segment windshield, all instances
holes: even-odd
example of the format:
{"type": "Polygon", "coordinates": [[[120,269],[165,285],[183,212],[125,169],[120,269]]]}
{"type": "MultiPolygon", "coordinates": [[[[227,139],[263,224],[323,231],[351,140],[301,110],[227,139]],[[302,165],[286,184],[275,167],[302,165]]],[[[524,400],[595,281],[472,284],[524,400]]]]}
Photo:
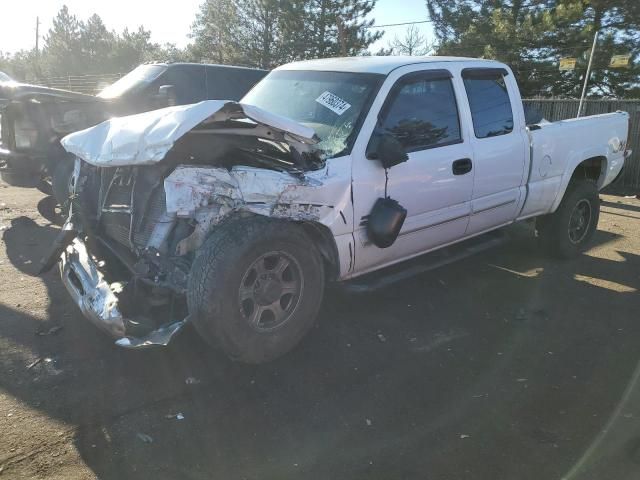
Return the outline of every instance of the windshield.
{"type": "Polygon", "coordinates": [[[314,129],[320,140],[319,146],[329,158],[348,153],[372,99],[383,77],[377,74],[309,71],[274,71],[252,89],[241,101],[289,118],[314,129]]]}
{"type": "Polygon", "coordinates": [[[141,65],[136,68],[100,92],[97,96],[104,98],[114,98],[119,97],[131,90],[137,88],[141,85],[146,85],[150,83],[160,76],[168,67],[165,65],[141,65]]]}
{"type": "Polygon", "coordinates": [[[13,81],[13,79],[3,72],[0,71],[0,82],[9,82],[13,81]]]}

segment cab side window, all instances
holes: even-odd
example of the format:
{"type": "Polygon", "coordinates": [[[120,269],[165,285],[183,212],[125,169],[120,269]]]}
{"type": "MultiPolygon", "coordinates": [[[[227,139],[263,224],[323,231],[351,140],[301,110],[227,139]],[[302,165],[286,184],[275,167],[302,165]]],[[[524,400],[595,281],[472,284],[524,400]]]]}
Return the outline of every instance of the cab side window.
{"type": "Polygon", "coordinates": [[[166,78],[161,84],[170,84],[175,86],[177,101],[179,105],[196,103],[206,99],[205,68],[203,65],[192,65],[177,64],[170,65],[166,73],[166,78]]]}
{"type": "Polygon", "coordinates": [[[484,138],[504,135],[513,131],[513,113],[503,72],[492,69],[473,69],[469,72],[463,72],[464,83],[470,107],[475,134],[477,138],[484,138]]]}
{"type": "Polygon", "coordinates": [[[384,133],[389,133],[395,136],[408,152],[458,143],[462,142],[457,104],[449,72],[424,72],[420,74],[410,74],[395,85],[391,92],[390,100],[383,109],[379,125],[384,133]]]}

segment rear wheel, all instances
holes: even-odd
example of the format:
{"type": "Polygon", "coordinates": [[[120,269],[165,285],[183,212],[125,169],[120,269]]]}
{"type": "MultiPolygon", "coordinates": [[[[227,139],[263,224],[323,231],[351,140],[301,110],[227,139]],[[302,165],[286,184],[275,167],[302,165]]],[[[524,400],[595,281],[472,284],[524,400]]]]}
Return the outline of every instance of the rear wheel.
{"type": "Polygon", "coordinates": [[[306,234],[294,224],[261,218],[247,218],[233,221],[220,227],[206,242],[193,264],[188,287],[188,304],[195,328],[206,341],[223,349],[232,359],[248,363],[263,363],[283,355],[294,347],[314,323],[322,300],[324,287],[324,267],[321,257],[306,234]]]}
{"type": "Polygon", "coordinates": [[[562,258],[570,258],[574,257],[586,249],[596,230],[599,218],[600,202],[596,183],[586,180],[571,182],[558,209],[552,214],[537,218],[536,225],[539,236],[546,249],[551,253],[562,258]]]}

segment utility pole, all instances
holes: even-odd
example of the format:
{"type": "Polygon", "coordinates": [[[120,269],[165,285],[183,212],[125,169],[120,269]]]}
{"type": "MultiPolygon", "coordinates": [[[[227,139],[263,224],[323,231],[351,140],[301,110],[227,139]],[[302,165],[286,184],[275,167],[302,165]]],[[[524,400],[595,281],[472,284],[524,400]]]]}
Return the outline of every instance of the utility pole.
{"type": "Polygon", "coordinates": [[[590,55],[586,73],[584,81],[583,87],[576,118],[580,117],[582,113],[582,110],[586,95],[588,83],[590,77],[593,59],[595,51],[598,35],[598,31],[596,31],[594,35],[593,43],[590,55]]]}
{"type": "Polygon", "coordinates": [[[34,66],[35,74],[38,78],[39,77],[41,76],[39,60],[39,29],[40,21],[39,23],[39,18],[37,15],[36,20],[36,25],[35,52],[35,59],[34,66]]]}
{"type": "Polygon", "coordinates": [[[36,31],[35,44],[35,48],[36,58],[39,54],[39,27],[40,23],[39,21],[39,17],[36,17],[36,31]]]}

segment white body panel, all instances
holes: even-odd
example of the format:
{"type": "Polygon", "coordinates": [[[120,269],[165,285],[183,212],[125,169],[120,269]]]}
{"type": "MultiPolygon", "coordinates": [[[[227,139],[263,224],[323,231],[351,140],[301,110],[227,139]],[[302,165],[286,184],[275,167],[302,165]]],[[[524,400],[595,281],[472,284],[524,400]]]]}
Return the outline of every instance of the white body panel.
{"type": "Polygon", "coordinates": [[[573,173],[577,165],[586,159],[598,157],[605,159],[606,163],[598,182],[598,188],[601,189],[610,184],[620,173],[624,164],[624,153],[628,132],[628,114],[619,112],[566,120],[550,123],[541,124],[539,129],[530,132],[532,163],[528,183],[529,195],[519,218],[524,218],[553,212],[558,207],[573,173]]]}
{"type": "MultiPolygon", "coordinates": [[[[377,122],[378,115],[391,89],[397,81],[405,75],[426,70],[424,64],[399,67],[389,75],[382,86],[356,141],[352,154],[353,160],[353,177],[356,250],[355,272],[368,271],[377,266],[395,262],[399,258],[405,258],[463,237],[466,230],[471,209],[471,197],[473,189],[473,171],[465,175],[456,176],[452,174],[452,160],[472,157],[467,122],[461,120],[462,143],[408,153],[409,160],[394,167],[389,171],[388,194],[409,211],[397,241],[390,248],[380,249],[367,240],[366,227],[360,224],[360,220],[368,215],[377,198],[384,196],[385,174],[379,162],[366,159],[365,151],[377,122]]],[[[447,69],[454,75],[459,72],[460,66],[454,62],[444,66],[439,62],[433,62],[428,69],[447,69]]],[[[458,88],[454,88],[458,105],[463,105],[465,100],[458,88]]]]}
{"type": "MultiPolygon", "coordinates": [[[[525,195],[527,178],[525,174],[528,169],[528,138],[519,90],[512,73],[504,77],[511,104],[511,109],[514,121],[513,130],[508,134],[478,139],[475,134],[469,136],[473,150],[474,172],[474,185],[472,199],[472,211],[466,234],[472,235],[511,221],[516,217],[521,205],[520,200],[525,195]]],[[[467,123],[472,124],[470,113],[467,108],[467,123]]]]}

